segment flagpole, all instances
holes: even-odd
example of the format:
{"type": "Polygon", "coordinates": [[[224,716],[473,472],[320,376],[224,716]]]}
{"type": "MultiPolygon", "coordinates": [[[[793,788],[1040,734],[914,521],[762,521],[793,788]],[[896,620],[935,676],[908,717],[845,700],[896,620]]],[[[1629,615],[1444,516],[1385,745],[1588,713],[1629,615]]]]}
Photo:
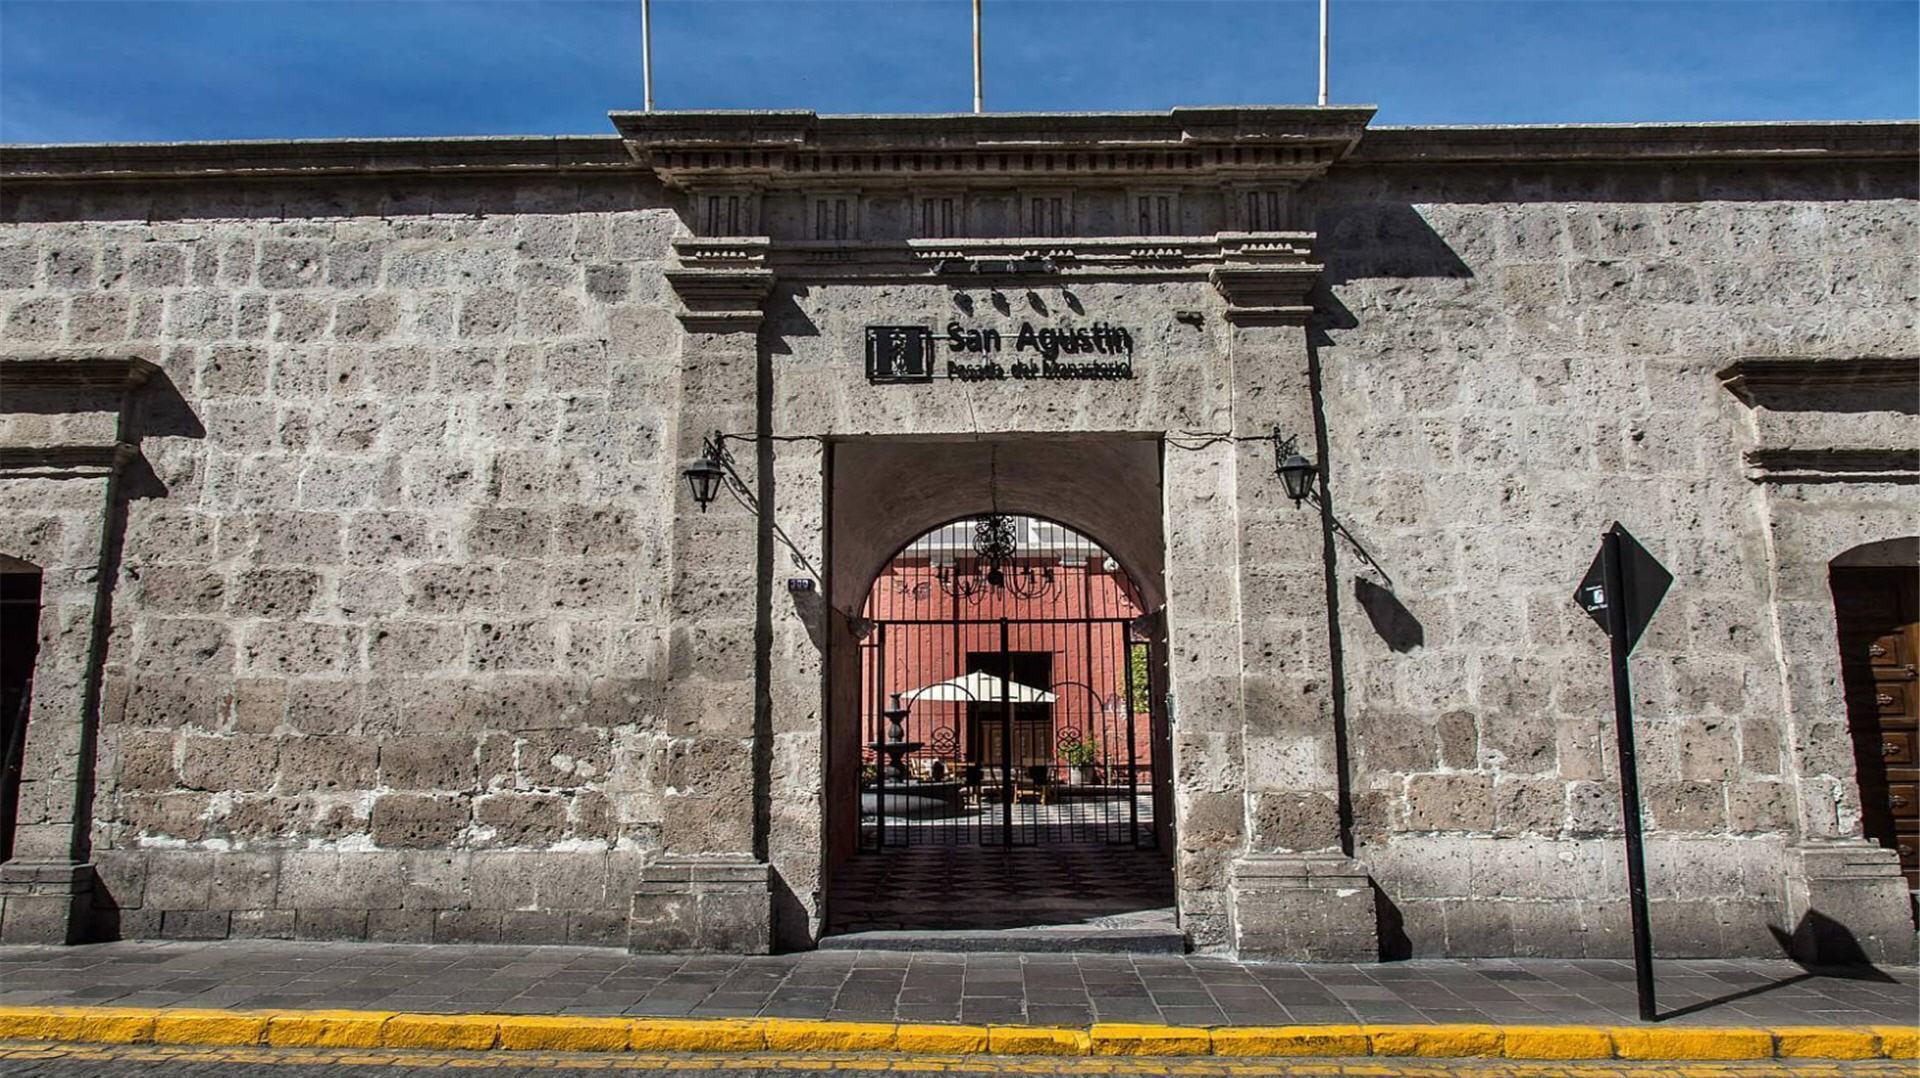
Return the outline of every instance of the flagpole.
{"type": "Polygon", "coordinates": [[[644,111],[651,112],[654,107],[653,84],[651,70],[651,47],[650,18],[651,0],[641,0],[642,8],[644,111]]]}
{"type": "Polygon", "coordinates": [[[973,80],[973,113],[978,114],[983,113],[981,12],[982,0],[972,0],[973,80]]]}
{"type": "Polygon", "coordinates": [[[1329,0],[1320,0],[1319,11],[1319,65],[1318,104],[1323,107],[1329,104],[1328,84],[1329,26],[1329,0]]]}

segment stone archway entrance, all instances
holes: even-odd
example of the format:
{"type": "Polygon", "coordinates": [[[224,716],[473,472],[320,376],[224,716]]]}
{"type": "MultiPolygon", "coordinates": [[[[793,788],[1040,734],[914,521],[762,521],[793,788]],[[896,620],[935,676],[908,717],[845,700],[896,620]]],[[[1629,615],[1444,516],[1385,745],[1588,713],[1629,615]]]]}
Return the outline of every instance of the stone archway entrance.
{"type": "Polygon", "coordinates": [[[1171,753],[1164,709],[1166,657],[1158,571],[1158,445],[1151,439],[1073,438],[955,443],[904,441],[851,447],[836,477],[835,520],[867,554],[863,565],[837,544],[835,564],[867,587],[841,610],[858,612],[835,654],[834,765],[828,768],[829,857],[826,946],[873,943],[874,933],[1090,931],[1178,950],[1173,875],[1171,753]],[[867,501],[866,482],[918,464],[954,473],[911,488],[935,495],[922,507],[894,481],[881,484],[899,496],[867,501]],[[1132,531],[1127,560],[1094,538],[1094,523],[1132,531]],[[985,509],[922,526],[915,517],[945,504],[971,510],[976,492],[985,509]],[[864,514],[842,512],[864,502],[869,511],[890,505],[900,517],[854,524],[864,514]],[[1084,492],[1048,499],[1041,492],[1077,474],[1084,492]],[[1101,473],[1132,492],[1100,504],[1101,473]],[[883,550],[872,540],[916,528],[883,550]]]}

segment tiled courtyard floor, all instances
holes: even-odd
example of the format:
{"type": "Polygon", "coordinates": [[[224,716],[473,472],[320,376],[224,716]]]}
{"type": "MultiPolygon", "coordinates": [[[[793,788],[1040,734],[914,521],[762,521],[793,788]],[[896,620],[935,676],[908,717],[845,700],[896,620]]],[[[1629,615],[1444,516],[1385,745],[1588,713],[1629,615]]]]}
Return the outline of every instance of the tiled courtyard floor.
{"type": "MultiPolygon", "coordinates": [[[[1204,957],[821,952],[769,957],[661,957],[585,948],[230,941],[222,942],[123,942],[71,947],[0,947],[0,1005],[102,1005],[240,1008],[336,1008],[442,1012],[609,1014],[660,1016],[769,1016],[855,1020],[1082,1025],[1095,1021],[1139,1021],[1202,1025],[1372,1022],[1631,1023],[1636,1013],[1630,962],[1609,960],[1418,961],[1360,965],[1244,964],[1204,957]]],[[[1687,1024],[1912,1024],[1920,1014],[1920,983],[1914,968],[1810,972],[1784,960],[1661,961],[1657,970],[1662,1015],[1687,1024]]]]}

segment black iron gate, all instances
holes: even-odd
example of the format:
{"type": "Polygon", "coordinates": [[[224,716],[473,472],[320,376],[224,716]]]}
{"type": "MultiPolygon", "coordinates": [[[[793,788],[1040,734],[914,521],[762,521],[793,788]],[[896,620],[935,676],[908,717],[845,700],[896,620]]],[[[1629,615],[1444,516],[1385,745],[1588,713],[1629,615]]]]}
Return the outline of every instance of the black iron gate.
{"type": "Polygon", "coordinates": [[[925,845],[1019,846],[1092,842],[1150,848],[1158,843],[1167,799],[1159,793],[1167,777],[1155,672],[1160,658],[1136,589],[1118,564],[1095,544],[1064,527],[1032,517],[991,516],[949,524],[908,547],[881,574],[868,601],[862,660],[861,848],[870,849],[925,845]]]}

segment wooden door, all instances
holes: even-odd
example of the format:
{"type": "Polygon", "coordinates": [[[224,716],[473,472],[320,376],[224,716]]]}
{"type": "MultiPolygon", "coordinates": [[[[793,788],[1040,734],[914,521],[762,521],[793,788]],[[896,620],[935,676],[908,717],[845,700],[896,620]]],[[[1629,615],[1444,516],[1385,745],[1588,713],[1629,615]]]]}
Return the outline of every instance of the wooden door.
{"type": "Polygon", "coordinates": [[[1860,781],[1864,830],[1868,837],[1897,851],[1910,888],[1920,889],[1920,708],[1920,684],[1916,684],[1916,664],[1920,662],[1920,572],[1898,568],[1836,568],[1833,579],[1848,716],[1860,781]]]}

